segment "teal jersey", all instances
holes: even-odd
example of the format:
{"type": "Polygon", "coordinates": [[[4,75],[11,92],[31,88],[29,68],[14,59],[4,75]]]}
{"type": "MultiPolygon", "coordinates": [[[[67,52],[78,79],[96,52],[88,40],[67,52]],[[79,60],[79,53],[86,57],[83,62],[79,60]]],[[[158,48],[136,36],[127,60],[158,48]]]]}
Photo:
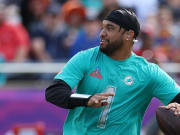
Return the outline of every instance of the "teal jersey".
{"type": "Polygon", "coordinates": [[[109,91],[116,93],[114,97],[109,99],[110,100],[110,104],[106,106],[98,108],[84,107],[77,107],[74,109],[70,109],[64,125],[64,135],[132,135],[140,135],[141,123],[146,109],[148,105],[153,97],[158,97],[166,106],[180,91],[180,89],[176,83],[162,70],[156,65],[148,62],[142,57],[137,56],[133,53],[128,59],[120,61],[118,60],[114,60],[107,56],[99,50],[99,46],[85,51],[82,51],[77,54],[68,62],[60,73],[56,75],[55,79],[61,79],[65,81],[72,89],[76,87],[76,93],[83,94],[88,94],[92,95],[97,93],[101,93],[109,91]]]}

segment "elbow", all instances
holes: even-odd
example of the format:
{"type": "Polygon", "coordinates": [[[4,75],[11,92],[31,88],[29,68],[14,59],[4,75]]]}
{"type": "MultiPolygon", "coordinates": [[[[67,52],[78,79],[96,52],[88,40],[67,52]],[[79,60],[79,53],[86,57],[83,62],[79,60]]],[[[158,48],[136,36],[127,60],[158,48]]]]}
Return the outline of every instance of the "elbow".
{"type": "Polygon", "coordinates": [[[69,104],[68,106],[69,99],[68,97],[70,96],[64,95],[64,94],[60,92],[59,94],[58,89],[55,89],[51,87],[47,87],[49,88],[46,88],[45,93],[45,100],[50,103],[62,108],[69,109],[69,104]]]}
{"type": "Polygon", "coordinates": [[[46,101],[59,107],[66,108],[68,108],[66,109],[70,108],[69,106],[69,102],[71,93],[71,89],[62,83],[62,81],[58,81],[60,82],[56,82],[48,87],[48,88],[45,89],[45,99],[46,101]]]}

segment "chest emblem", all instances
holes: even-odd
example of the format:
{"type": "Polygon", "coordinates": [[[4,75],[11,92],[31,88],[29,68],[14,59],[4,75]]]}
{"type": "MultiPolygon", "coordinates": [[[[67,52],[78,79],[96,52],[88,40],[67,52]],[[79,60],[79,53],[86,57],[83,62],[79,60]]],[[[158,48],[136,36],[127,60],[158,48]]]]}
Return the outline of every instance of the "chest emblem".
{"type": "Polygon", "coordinates": [[[127,85],[132,85],[134,81],[132,77],[130,76],[126,76],[124,79],[124,83],[127,85]]]}
{"type": "Polygon", "coordinates": [[[102,77],[100,73],[100,69],[98,68],[97,67],[94,71],[89,74],[90,76],[100,79],[102,79],[102,77]]]}

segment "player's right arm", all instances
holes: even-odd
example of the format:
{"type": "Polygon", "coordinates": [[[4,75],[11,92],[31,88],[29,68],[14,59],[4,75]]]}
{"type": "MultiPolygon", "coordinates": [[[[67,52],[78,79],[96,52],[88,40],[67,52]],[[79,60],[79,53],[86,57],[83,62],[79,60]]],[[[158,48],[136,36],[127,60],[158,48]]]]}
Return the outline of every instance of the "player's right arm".
{"type": "Polygon", "coordinates": [[[71,109],[78,106],[87,106],[87,103],[88,101],[91,96],[92,95],[82,95],[84,94],[79,95],[77,94],[73,94],[69,85],[64,81],[60,79],[55,79],[51,85],[47,88],[45,92],[46,100],[51,103],[63,108],[70,109],[71,109]]]}
{"type": "Polygon", "coordinates": [[[102,93],[93,95],[81,94],[73,94],[70,87],[67,83],[60,79],[55,79],[52,85],[51,85],[47,88],[45,93],[46,99],[47,101],[60,107],[68,109],[72,109],[79,106],[94,107],[100,107],[109,104],[107,101],[108,97],[110,96],[114,96],[114,94],[112,93],[102,93]]]}

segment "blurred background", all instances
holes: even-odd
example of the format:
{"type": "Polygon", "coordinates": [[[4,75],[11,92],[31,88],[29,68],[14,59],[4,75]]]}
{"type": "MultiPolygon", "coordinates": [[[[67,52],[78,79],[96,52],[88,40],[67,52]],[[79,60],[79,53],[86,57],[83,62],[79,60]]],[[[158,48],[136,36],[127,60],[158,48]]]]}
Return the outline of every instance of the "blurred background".
{"type": "MultiPolygon", "coordinates": [[[[79,51],[93,47],[98,46],[100,41],[99,36],[101,26],[101,22],[105,15],[112,10],[121,7],[129,8],[135,11],[141,24],[141,33],[138,38],[138,42],[134,44],[134,52],[138,55],[145,57],[149,61],[156,63],[162,68],[180,84],[180,0],[0,0],[0,135],[61,135],[64,121],[68,110],[59,108],[46,102],[44,96],[44,90],[52,81],[54,76],[59,72],[67,61],[75,54],[79,51]]],[[[143,122],[142,135],[163,135],[160,131],[157,125],[154,113],[156,108],[161,104],[159,100],[153,99],[147,111],[143,122]]]]}

